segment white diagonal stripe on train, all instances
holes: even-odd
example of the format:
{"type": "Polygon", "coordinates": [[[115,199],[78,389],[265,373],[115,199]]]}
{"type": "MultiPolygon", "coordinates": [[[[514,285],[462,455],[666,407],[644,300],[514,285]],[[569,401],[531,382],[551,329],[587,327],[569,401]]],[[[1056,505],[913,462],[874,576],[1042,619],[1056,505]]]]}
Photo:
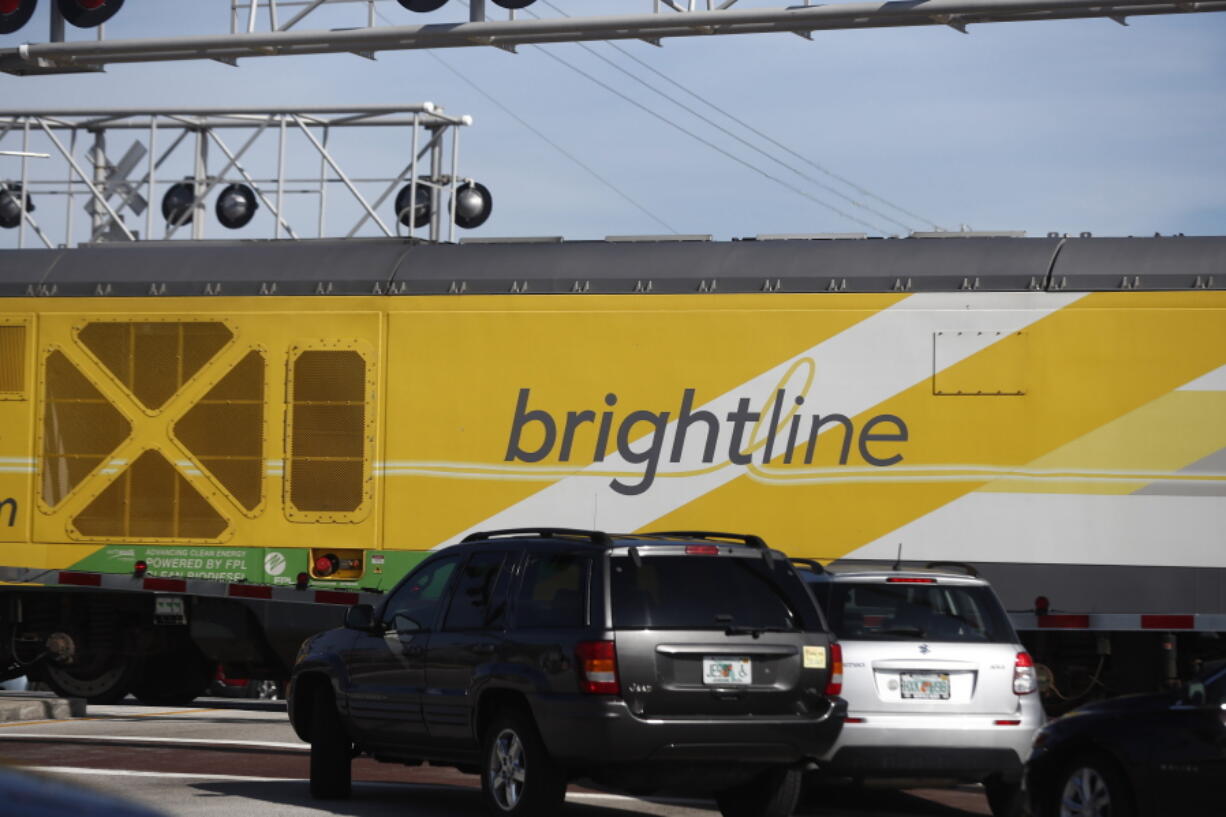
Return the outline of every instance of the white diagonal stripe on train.
{"type": "MultiPolygon", "coordinates": [[[[967,343],[961,356],[943,361],[947,368],[1083,297],[1084,293],[1032,293],[1019,300],[1017,293],[918,293],[878,312],[846,330],[777,365],[698,408],[721,417],[734,410],[739,399],[748,397],[755,409],[767,404],[784,377],[807,358],[814,362],[816,374],[807,407],[815,405],[854,416],[933,376],[932,337],[938,331],[984,332],[967,343]],[[898,338],[914,338],[911,344],[899,344],[898,338]]],[[[584,474],[566,477],[458,534],[457,538],[478,530],[544,525],[600,528],[604,519],[620,530],[634,531],[747,473],[748,467],[725,462],[721,467],[695,476],[660,481],[648,492],[631,497],[609,490],[607,478],[584,474]]],[[[712,466],[701,462],[699,447],[688,445],[681,462],[668,464],[667,470],[701,470],[712,466]]],[[[586,471],[633,470],[638,467],[614,454],[586,471]]],[[[670,450],[676,427],[675,419],[667,428],[661,450],[670,450]]]]}
{"type": "Polygon", "coordinates": [[[849,559],[896,559],[900,542],[905,561],[1025,562],[1048,564],[1152,565],[1226,568],[1226,550],[1222,546],[1222,531],[1226,530],[1226,503],[1214,496],[1108,495],[978,492],[965,495],[841,557],[849,559]]]}
{"type": "Polygon", "coordinates": [[[1179,387],[1176,391],[1226,391],[1226,364],[1179,387]]]}

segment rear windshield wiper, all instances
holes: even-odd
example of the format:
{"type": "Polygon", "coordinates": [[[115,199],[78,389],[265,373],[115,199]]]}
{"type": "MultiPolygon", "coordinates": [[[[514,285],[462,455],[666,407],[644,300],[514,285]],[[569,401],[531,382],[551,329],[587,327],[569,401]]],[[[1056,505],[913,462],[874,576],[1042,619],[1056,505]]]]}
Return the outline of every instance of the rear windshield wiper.
{"type": "Polygon", "coordinates": [[[726,614],[719,614],[715,616],[716,623],[725,625],[725,635],[750,635],[755,639],[760,637],[762,633],[771,632],[789,632],[795,629],[775,626],[739,626],[734,624],[733,616],[726,614]]]}

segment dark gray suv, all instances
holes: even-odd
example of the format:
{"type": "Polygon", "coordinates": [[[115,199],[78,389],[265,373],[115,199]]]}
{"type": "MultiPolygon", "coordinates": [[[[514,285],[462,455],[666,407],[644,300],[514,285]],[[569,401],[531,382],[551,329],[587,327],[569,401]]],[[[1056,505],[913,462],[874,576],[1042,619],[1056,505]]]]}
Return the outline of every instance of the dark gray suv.
{"type": "Polygon", "coordinates": [[[785,555],[752,536],[697,532],[622,535],[560,529],[519,529],[475,534],[432,555],[401,581],[377,609],[365,604],[350,608],[346,627],[319,634],[303,643],[288,694],[290,718],[299,737],[311,744],[311,791],[317,798],[349,795],[351,758],[362,753],[386,762],[447,764],[481,775],[483,795],[494,814],[552,814],[560,805],[569,779],[586,778],[637,793],[680,791],[712,793],[726,817],[786,817],[795,806],[802,774],[836,740],[846,708],[839,694],[840,673],[821,614],[785,555]]]}

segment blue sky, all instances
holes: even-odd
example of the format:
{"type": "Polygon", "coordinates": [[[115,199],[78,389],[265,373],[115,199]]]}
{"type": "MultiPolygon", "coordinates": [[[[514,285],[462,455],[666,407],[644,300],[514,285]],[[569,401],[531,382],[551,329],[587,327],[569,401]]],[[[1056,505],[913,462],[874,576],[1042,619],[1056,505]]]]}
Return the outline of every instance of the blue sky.
{"type": "MultiPolygon", "coordinates": [[[[619,46],[814,162],[942,227],[1129,235],[1161,233],[1224,234],[1226,222],[1226,13],[1131,18],[1128,28],[1106,20],[980,25],[965,35],[945,27],[816,33],[811,42],[790,34],[668,39],[662,48],[631,40],[619,46]]],[[[510,53],[488,48],[381,53],[374,62],[353,55],[252,59],[235,68],[210,62],[116,65],[103,74],[21,78],[0,75],[0,107],[7,109],[90,106],[298,105],[388,103],[433,100],[452,114],[472,114],[476,123],[462,134],[461,173],[482,180],[496,197],[493,217],[472,235],[561,235],[571,239],[667,232],[661,224],[598,182],[446,69],[441,59],[587,164],[677,232],[709,234],[720,239],[769,233],[881,232],[850,220],[721,155],[547,57],[546,49],[698,134],[846,212],[897,233],[903,231],[739,145],[605,65],[576,45],[556,45],[510,53]]],[[[229,24],[226,0],[129,0],[107,31],[109,37],[221,33],[229,24]]],[[[552,0],[570,15],[646,12],[650,1],[552,0]]],[[[467,9],[455,0],[438,13],[415,16],[391,1],[378,3],[382,17],[401,24],[466,19],[467,9]]],[[[371,138],[356,161],[368,169],[402,164],[407,152],[371,138]]],[[[302,23],[301,29],[360,24],[363,6],[348,4],[302,23]]],[[[37,18],[20,33],[0,38],[2,48],[43,37],[46,0],[37,18]]],[[[863,202],[882,207],[805,165],[805,173],[863,202]]],[[[644,71],[604,45],[590,47],[646,77],[644,71]]],[[[267,236],[271,222],[263,212],[244,234],[267,236]]],[[[0,176],[17,175],[17,162],[1,158],[0,176]]],[[[910,228],[929,229],[928,222],[894,213],[910,228]]],[[[740,8],[775,5],[768,0],[741,0],[740,8]]],[[[36,212],[54,226],[54,206],[36,212]]],[[[13,231],[3,231],[0,246],[14,246],[13,231]]],[[[555,13],[538,3],[542,17],[555,13]]]]}

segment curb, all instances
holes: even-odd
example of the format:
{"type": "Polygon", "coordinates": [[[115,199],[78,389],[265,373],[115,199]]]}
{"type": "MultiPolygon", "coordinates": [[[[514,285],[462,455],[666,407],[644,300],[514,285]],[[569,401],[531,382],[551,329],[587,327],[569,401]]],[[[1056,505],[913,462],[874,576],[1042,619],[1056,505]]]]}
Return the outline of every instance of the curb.
{"type": "Polygon", "coordinates": [[[82,698],[61,698],[45,692],[9,692],[0,692],[0,722],[68,719],[86,716],[86,701],[82,698]]]}

